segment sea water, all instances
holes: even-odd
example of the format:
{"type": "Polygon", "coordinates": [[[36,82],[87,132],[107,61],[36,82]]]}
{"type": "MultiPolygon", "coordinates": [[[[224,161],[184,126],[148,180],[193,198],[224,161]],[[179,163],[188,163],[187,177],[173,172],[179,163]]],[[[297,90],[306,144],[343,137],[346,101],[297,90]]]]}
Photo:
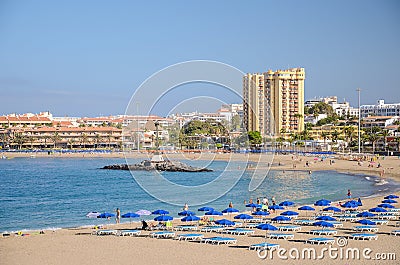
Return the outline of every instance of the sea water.
{"type": "MultiPolygon", "coordinates": [[[[162,209],[170,211],[170,215],[177,217],[177,213],[182,210],[182,206],[173,205],[160,201],[143,190],[134,179],[129,171],[109,170],[99,169],[105,165],[125,163],[125,159],[85,158],[15,158],[7,160],[0,160],[0,231],[15,231],[25,229],[29,230],[64,227],[72,227],[112,222],[113,220],[90,219],[85,216],[88,212],[94,211],[103,212],[114,212],[117,207],[121,209],[122,213],[146,209],[151,211],[162,209]]],[[[226,208],[231,201],[236,209],[245,210],[244,200],[266,197],[270,199],[273,195],[278,202],[289,199],[297,204],[308,204],[322,198],[333,200],[340,200],[346,197],[347,189],[351,189],[354,196],[360,197],[369,196],[390,189],[398,189],[398,184],[391,182],[380,186],[376,185],[376,179],[360,175],[351,175],[343,174],[333,171],[317,171],[310,174],[306,171],[270,171],[260,186],[255,191],[249,191],[249,185],[251,178],[251,171],[244,173],[235,186],[221,197],[206,205],[221,211],[226,208]]],[[[180,185],[193,186],[201,185],[212,181],[217,178],[226,167],[227,162],[215,161],[208,165],[214,172],[187,173],[181,172],[163,172],[162,176],[172,182],[180,185]]],[[[161,196],[165,191],[165,187],[155,185],[153,192],[161,196]]],[[[216,185],[210,187],[209,194],[218,193],[222,187],[216,185]]],[[[184,161],[194,166],[204,164],[200,161],[184,161]]],[[[189,205],[190,209],[200,215],[203,213],[195,211],[201,206],[189,205]]],[[[239,168],[247,166],[242,162],[233,162],[239,168]]],[[[138,171],[134,173],[144,176],[153,173],[138,171]]],[[[142,219],[151,219],[155,216],[142,216],[142,219]]]]}

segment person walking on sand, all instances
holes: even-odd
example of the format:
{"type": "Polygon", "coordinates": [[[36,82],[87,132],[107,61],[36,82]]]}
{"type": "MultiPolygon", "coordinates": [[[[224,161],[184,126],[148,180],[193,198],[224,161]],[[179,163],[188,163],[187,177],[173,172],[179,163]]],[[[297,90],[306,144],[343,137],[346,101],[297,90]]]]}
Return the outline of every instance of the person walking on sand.
{"type": "Polygon", "coordinates": [[[230,202],[228,207],[231,208],[233,208],[233,204],[234,203],[230,202]]]}
{"type": "Polygon", "coordinates": [[[119,208],[117,208],[116,211],[116,223],[119,224],[120,223],[121,213],[119,208]]]}
{"type": "Polygon", "coordinates": [[[272,203],[272,205],[276,205],[276,201],[274,195],[271,199],[272,203]]]}
{"type": "Polygon", "coordinates": [[[187,203],[186,202],[183,208],[184,211],[188,211],[189,208],[187,203]]]}

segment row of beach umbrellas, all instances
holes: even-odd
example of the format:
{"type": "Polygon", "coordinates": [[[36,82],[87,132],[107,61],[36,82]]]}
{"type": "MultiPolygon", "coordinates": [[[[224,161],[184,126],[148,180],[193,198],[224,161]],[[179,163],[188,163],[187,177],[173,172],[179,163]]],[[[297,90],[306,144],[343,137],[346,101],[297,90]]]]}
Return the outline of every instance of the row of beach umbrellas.
{"type": "MultiPolygon", "coordinates": [[[[372,217],[374,216],[373,212],[387,212],[387,208],[394,208],[393,204],[398,202],[392,199],[399,198],[399,196],[391,194],[385,197],[382,203],[366,212],[359,213],[356,217],[372,217]]],[[[159,209],[152,212],[145,210],[140,210],[136,212],[129,212],[120,216],[123,218],[137,218],[143,215],[152,215],[150,214],[160,215],[153,219],[156,221],[170,221],[174,217],[166,215],[170,213],[168,211],[159,209]]],[[[231,207],[227,208],[220,212],[215,210],[214,208],[205,206],[198,209],[198,211],[203,211],[208,216],[221,216],[225,213],[236,213],[240,211],[231,207]]],[[[322,199],[315,202],[313,206],[329,206],[322,210],[325,211],[341,212],[342,209],[330,205],[331,201],[324,199],[322,199]]],[[[290,221],[291,217],[299,215],[299,213],[294,211],[286,211],[271,219],[273,221],[290,221]]],[[[179,216],[185,216],[180,220],[185,221],[197,221],[201,219],[193,212],[186,210],[178,213],[179,216]]],[[[106,212],[102,213],[96,212],[89,212],[86,216],[90,218],[107,218],[114,217],[115,214],[106,212]]],[[[255,208],[258,210],[251,214],[257,216],[265,216],[270,214],[266,211],[261,210],[262,205],[252,203],[245,206],[248,207],[255,208]]],[[[342,208],[356,208],[363,205],[359,198],[358,200],[350,200],[341,205],[342,208]]],[[[289,201],[285,201],[277,205],[268,206],[268,209],[277,210],[285,210],[284,206],[292,206],[296,203],[289,201]]],[[[247,219],[253,219],[253,216],[245,214],[241,214],[234,216],[234,219],[246,220],[247,219]]],[[[315,208],[306,205],[298,208],[301,211],[315,211],[315,208]]],[[[329,216],[321,216],[316,219],[322,221],[334,221],[335,219],[329,216]]],[[[215,223],[222,221],[226,226],[233,222],[222,218],[215,223]]]]}

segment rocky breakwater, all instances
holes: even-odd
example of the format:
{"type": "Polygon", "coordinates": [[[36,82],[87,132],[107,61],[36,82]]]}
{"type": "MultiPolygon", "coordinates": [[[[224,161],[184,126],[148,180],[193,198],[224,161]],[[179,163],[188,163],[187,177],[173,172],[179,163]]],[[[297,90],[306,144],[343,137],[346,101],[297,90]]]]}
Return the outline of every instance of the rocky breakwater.
{"type": "Polygon", "coordinates": [[[181,172],[211,172],[211,169],[193,167],[177,161],[167,161],[159,162],[155,163],[148,160],[145,160],[138,164],[129,165],[127,164],[117,164],[104,166],[102,169],[118,170],[122,170],[149,171],[156,170],[160,171],[181,172]]]}

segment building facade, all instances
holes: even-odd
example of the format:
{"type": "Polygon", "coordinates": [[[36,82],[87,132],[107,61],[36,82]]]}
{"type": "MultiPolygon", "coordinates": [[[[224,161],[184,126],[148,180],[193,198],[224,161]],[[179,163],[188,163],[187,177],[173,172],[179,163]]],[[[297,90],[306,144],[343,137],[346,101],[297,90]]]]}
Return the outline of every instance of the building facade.
{"type": "Polygon", "coordinates": [[[373,105],[364,105],[360,106],[361,118],[364,118],[370,116],[400,116],[400,103],[398,103],[386,104],[382,99],[377,101],[377,104],[373,105]]]}
{"type": "Polygon", "coordinates": [[[304,68],[293,68],[291,69],[274,71],[270,70],[262,74],[246,74],[243,79],[243,99],[244,119],[245,128],[249,131],[259,131],[262,136],[278,136],[282,133],[287,132],[300,132],[304,130],[304,88],[305,72],[304,68]]]}

